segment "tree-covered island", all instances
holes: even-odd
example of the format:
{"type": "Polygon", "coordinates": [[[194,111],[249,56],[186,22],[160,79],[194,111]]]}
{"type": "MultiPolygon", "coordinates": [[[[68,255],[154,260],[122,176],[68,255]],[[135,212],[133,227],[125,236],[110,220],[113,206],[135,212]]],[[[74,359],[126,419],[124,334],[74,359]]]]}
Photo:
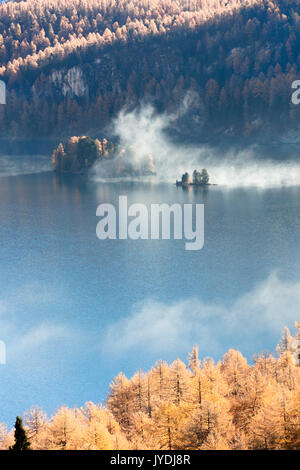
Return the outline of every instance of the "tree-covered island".
{"type": "Polygon", "coordinates": [[[209,181],[210,179],[208,172],[206,169],[201,169],[203,170],[199,171],[195,169],[193,172],[193,176],[191,177],[188,172],[184,173],[182,176],[181,180],[176,180],[176,185],[179,186],[202,186],[202,187],[210,185],[209,181]]]}
{"type": "Polygon", "coordinates": [[[72,173],[70,174],[82,173],[89,169],[97,162],[104,164],[110,162],[106,165],[107,175],[111,177],[147,176],[156,175],[152,154],[136,157],[136,150],[133,146],[127,147],[123,147],[118,144],[104,138],[102,141],[98,139],[92,139],[86,136],[74,136],[69,138],[65,144],[61,143],[58,146],[52,153],[52,163],[54,171],[58,173],[72,173]]]}

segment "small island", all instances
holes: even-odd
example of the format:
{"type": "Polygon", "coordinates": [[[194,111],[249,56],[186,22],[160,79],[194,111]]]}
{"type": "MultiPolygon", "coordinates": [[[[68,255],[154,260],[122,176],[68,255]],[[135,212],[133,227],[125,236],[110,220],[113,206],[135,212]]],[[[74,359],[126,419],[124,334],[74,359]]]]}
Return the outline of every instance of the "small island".
{"type": "Polygon", "coordinates": [[[98,160],[111,158],[115,151],[114,144],[104,139],[101,141],[97,139],[94,140],[86,136],[77,137],[77,135],[69,138],[65,144],[61,143],[59,145],[52,153],[52,163],[54,171],[60,173],[79,173],[89,168],[98,160]]]}
{"type": "Polygon", "coordinates": [[[208,171],[205,169],[200,170],[202,171],[198,171],[195,169],[193,173],[193,177],[190,176],[188,172],[184,173],[180,181],[176,180],[176,186],[192,186],[205,187],[211,185],[209,182],[210,177],[209,176],[208,171]]]}
{"type": "Polygon", "coordinates": [[[107,177],[125,177],[152,176],[156,174],[152,154],[140,155],[139,158],[135,158],[137,151],[133,146],[127,147],[123,147],[117,143],[112,142],[106,139],[101,140],[97,139],[92,139],[86,136],[74,136],[69,138],[65,144],[61,143],[52,153],[52,163],[54,171],[58,173],[66,173],[73,174],[84,173],[92,167],[99,162],[107,177]]]}

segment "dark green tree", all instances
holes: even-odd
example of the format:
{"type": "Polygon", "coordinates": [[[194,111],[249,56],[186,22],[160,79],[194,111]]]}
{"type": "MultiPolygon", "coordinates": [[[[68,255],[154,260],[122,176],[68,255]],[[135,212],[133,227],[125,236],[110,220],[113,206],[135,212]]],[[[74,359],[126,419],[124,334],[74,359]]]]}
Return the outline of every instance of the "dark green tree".
{"type": "Polygon", "coordinates": [[[90,166],[99,158],[99,151],[98,146],[97,146],[95,141],[89,137],[80,137],[78,144],[78,157],[81,167],[90,166]]]}
{"type": "Polygon", "coordinates": [[[182,177],[182,184],[188,184],[190,180],[190,177],[188,172],[187,172],[183,174],[182,177]]]}
{"type": "Polygon", "coordinates": [[[206,169],[202,169],[201,174],[201,183],[206,185],[207,184],[209,183],[209,175],[206,169]]]}
{"type": "Polygon", "coordinates": [[[26,432],[23,426],[23,424],[22,419],[18,416],[17,416],[15,424],[15,434],[14,432],[15,441],[14,445],[9,447],[9,450],[17,451],[30,450],[30,443],[28,440],[26,432]]]}
{"type": "Polygon", "coordinates": [[[193,176],[193,184],[198,185],[196,184],[201,184],[201,175],[199,171],[195,170],[194,169],[193,176]]]}

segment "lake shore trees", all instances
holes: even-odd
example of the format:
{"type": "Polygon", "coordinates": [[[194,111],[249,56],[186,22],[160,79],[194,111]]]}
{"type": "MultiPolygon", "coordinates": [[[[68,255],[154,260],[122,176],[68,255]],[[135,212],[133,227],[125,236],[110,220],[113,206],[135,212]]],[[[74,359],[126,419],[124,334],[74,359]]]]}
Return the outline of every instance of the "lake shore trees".
{"type": "Polygon", "coordinates": [[[277,356],[266,352],[256,355],[251,364],[239,351],[231,349],[217,362],[208,357],[200,359],[197,346],[193,347],[186,363],[179,359],[170,364],[160,360],[147,372],[138,371],[130,380],[122,372],[112,381],[105,405],[90,403],[72,409],[62,405],[49,419],[40,408],[34,407],[25,414],[25,423],[22,433],[18,423],[18,432],[14,440],[14,430],[8,430],[4,424],[0,424],[0,449],[16,445],[16,440],[26,444],[25,433],[30,437],[31,449],[49,449],[62,450],[66,449],[105,450],[112,449],[209,450],[267,450],[300,449],[300,372],[299,359],[300,355],[299,336],[300,324],[296,322],[296,334],[292,335],[286,328],[277,350],[277,356]]]}

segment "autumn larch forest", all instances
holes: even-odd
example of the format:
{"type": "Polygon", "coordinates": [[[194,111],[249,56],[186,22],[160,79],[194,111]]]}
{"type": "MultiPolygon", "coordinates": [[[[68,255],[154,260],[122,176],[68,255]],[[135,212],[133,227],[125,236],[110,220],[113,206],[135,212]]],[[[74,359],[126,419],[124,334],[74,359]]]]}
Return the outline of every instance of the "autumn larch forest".
{"type": "MultiPolygon", "coordinates": [[[[37,405],[24,413],[24,423],[31,449],[74,450],[143,450],[147,449],[162,450],[261,450],[300,449],[300,323],[295,322],[297,333],[293,337],[286,327],[277,349],[277,356],[264,352],[255,356],[251,365],[239,351],[229,350],[217,364],[210,357],[199,360],[198,349],[195,345],[188,357],[187,365],[178,358],[170,365],[160,360],[146,373],[139,371],[129,380],[122,372],[112,382],[105,405],[87,402],[83,407],[71,409],[63,405],[50,417],[37,405]]],[[[8,431],[6,424],[0,424],[0,448],[5,449],[14,444],[13,430],[8,431]]]]}
{"type": "Polygon", "coordinates": [[[0,111],[0,137],[17,138],[68,138],[73,135],[86,135],[103,138],[103,129],[124,106],[133,108],[142,102],[150,102],[158,112],[174,112],[188,92],[198,99],[193,99],[184,123],[180,123],[181,134],[188,139],[209,139],[217,137],[269,139],[299,127],[299,108],[291,104],[291,83],[298,77],[300,64],[300,4],[289,0],[163,0],[28,0],[20,2],[4,2],[0,7],[0,76],[7,84],[9,106],[0,111]]]}

